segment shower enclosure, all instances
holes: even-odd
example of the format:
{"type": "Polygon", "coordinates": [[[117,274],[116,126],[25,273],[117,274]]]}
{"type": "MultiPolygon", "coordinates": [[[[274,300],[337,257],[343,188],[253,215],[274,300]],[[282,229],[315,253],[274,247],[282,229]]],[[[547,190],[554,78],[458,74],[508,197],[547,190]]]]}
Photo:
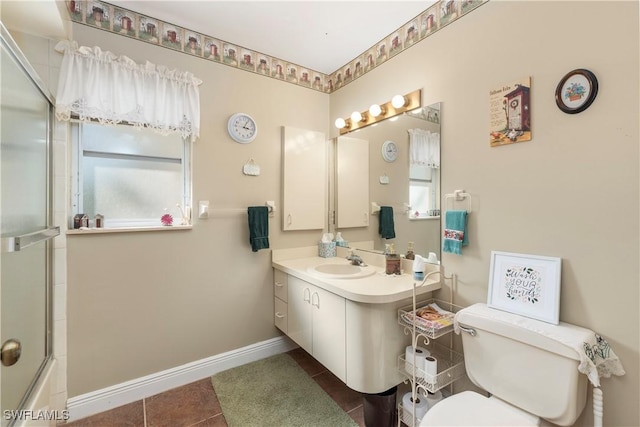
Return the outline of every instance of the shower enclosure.
{"type": "Polygon", "coordinates": [[[41,376],[52,356],[52,328],[51,297],[53,237],[59,234],[59,228],[52,226],[51,168],[52,164],[51,148],[53,101],[5,28],[0,24],[2,35],[1,55],[0,130],[0,229],[1,237],[0,274],[0,404],[2,411],[2,426],[12,426],[16,417],[11,411],[18,411],[29,403],[31,392],[38,387],[41,376]]]}

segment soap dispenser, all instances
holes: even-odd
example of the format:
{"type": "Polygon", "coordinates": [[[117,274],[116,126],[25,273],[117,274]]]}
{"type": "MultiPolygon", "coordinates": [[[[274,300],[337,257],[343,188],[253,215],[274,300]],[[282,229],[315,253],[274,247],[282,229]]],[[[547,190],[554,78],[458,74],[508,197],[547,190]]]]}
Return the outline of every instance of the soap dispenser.
{"type": "Polygon", "coordinates": [[[388,252],[385,256],[386,266],[385,270],[386,274],[392,274],[401,275],[401,260],[400,255],[395,252],[394,244],[389,244],[388,252]]]}

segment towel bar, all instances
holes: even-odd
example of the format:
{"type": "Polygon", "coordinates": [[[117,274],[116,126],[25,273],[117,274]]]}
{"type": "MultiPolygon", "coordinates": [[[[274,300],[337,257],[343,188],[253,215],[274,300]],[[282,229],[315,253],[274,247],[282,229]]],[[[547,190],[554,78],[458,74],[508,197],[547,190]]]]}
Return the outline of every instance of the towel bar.
{"type": "MultiPolygon", "coordinates": [[[[377,214],[380,210],[381,206],[379,205],[375,202],[371,202],[371,214],[377,214]]],[[[411,206],[407,203],[403,203],[403,206],[400,208],[401,212],[405,214],[410,212],[411,210],[411,206]]]]}
{"type": "MultiPolygon", "coordinates": [[[[241,213],[247,214],[247,208],[217,208],[215,209],[210,209],[209,212],[216,213],[216,212],[221,213],[234,213],[243,214],[241,213]]],[[[271,201],[266,201],[265,205],[268,209],[269,213],[269,217],[273,217],[276,210],[275,202],[271,201]]]]}

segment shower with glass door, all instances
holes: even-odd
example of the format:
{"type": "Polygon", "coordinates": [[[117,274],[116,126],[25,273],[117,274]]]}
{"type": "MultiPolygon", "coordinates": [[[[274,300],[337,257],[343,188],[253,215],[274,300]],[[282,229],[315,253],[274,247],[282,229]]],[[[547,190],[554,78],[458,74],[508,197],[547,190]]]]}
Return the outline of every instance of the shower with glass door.
{"type": "Polygon", "coordinates": [[[52,200],[51,181],[52,159],[51,151],[53,100],[3,25],[0,23],[1,33],[0,151],[0,229],[1,237],[0,273],[0,404],[2,411],[2,427],[13,425],[19,410],[27,408],[33,391],[38,388],[44,372],[52,357],[52,261],[53,239],[59,232],[59,228],[52,225],[52,200]]]}

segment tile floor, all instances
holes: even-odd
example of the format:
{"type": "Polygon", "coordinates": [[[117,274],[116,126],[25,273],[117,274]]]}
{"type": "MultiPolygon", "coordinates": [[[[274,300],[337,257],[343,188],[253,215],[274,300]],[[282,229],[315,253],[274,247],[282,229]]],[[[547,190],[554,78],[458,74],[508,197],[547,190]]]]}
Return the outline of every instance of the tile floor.
{"type": "MultiPolygon", "coordinates": [[[[89,417],[59,425],[66,427],[226,427],[227,424],[210,379],[206,378],[202,380],[174,389],[89,417]]],[[[360,427],[364,427],[363,399],[361,394],[349,388],[334,375],[302,349],[295,349],[288,353],[334,400],[360,427]]]]}

